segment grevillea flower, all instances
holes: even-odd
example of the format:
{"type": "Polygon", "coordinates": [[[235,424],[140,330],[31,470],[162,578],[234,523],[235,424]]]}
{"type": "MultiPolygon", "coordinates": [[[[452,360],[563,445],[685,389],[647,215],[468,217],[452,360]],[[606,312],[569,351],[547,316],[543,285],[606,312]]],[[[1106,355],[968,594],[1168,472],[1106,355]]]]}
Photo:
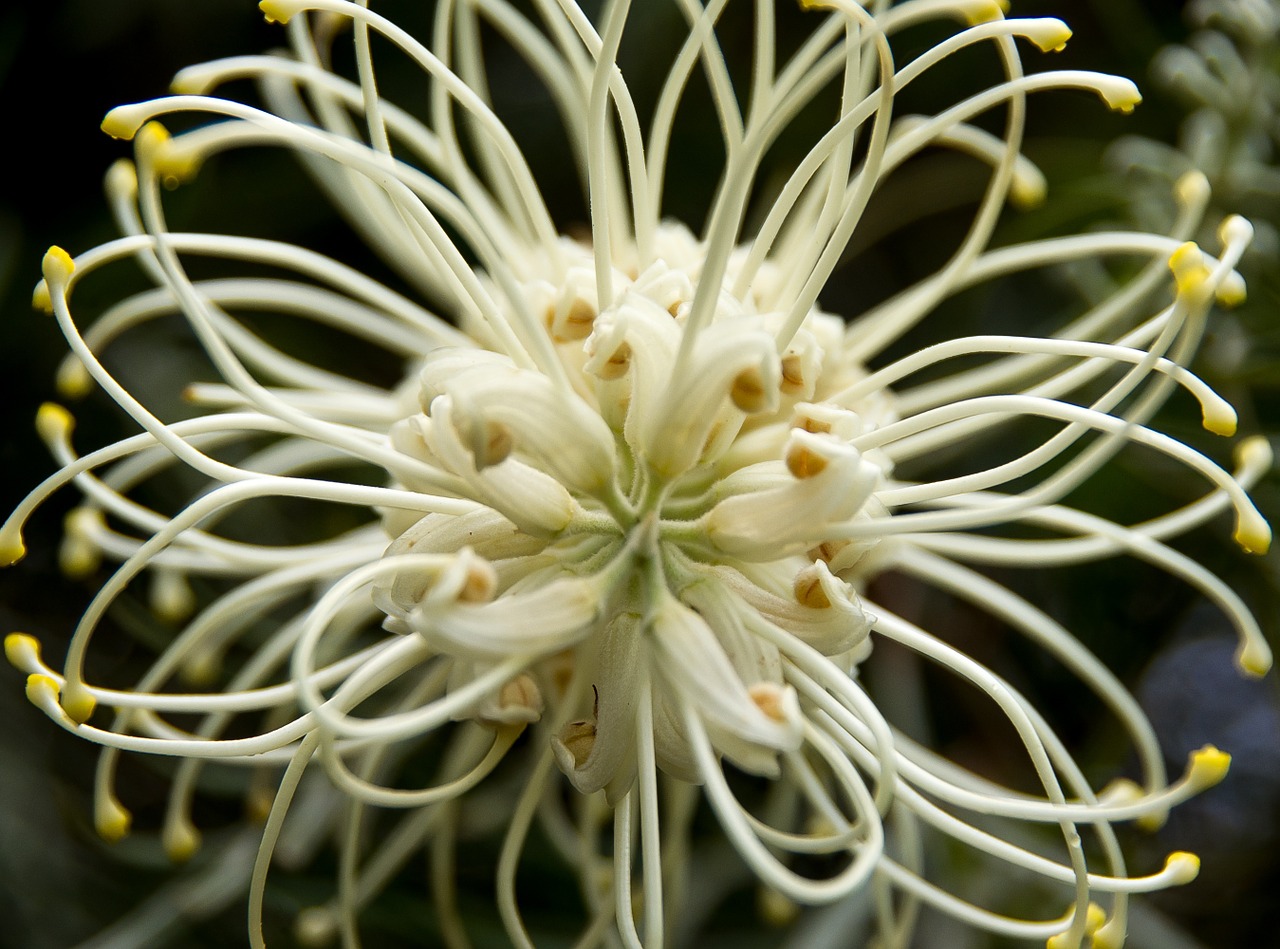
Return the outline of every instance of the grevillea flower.
{"type": "Polygon", "coordinates": [[[55,316],[73,351],[59,382],[67,393],[101,387],[142,428],[140,434],[78,456],[67,410],[46,405],[37,426],[62,467],[23,502],[0,533],[2,560],[22,557],[21,525],[51,492],[73,483],[85,500],[68,518],[63,563],[74,574],[118,562],[80,620],[59,673],[23,633],[5,643],[34,703],[65,729],[104,746],[96,789],[97,829],[110,840],[127,833],[131,817],[114,778],[121,751],[179,758],[162,838],[177,860],[199,846],[190,802],[208,763],[249,765],[265,825],[249,883],[251,942],[260,946],[268,864],[291,820],[338,841],[337,896],[299,918],[300,935],[357,940],[357,913],[419,849],[430,852],[442,939],[466,945],[451,872],[467,821],[498,827],[497,910],[511,940],[529,946],[515,879],[534,821],[581,882],[582,944],[662,945],[702,887],[687,877],[701,799],[762,887],[772,913],[872,892],[881,946],[906,946],[921,904],[993,933],[1063,947],[1122,945],[1128,895],[1189,881],[1199,861],[1175,852],[1162,868],[1128,868],[1113,825],[1160,817],[1225,774],[1229,757],[1208,746],[1171,782],[1150,725],[1121,682],[1060,623],[974,566],[1054,568],[1121,555],[1151,563],[1215,602],[1239,629],[1241,670],[1262,675],[1271,657],[1248,610],[1224,583],[1166,542],[1228,511],[1243,548],[1265,551],[1270,530],[1244,493],[1270,464],[1265,442],[1243,441],[1234,474],[1148,423],[1175,390],[1196,398],[1211,433],[1233,434],[1234,412],[1187,368],[1214,304],[1238,302],[1249,224],[1229,217],[1213,254],[1188,241],[1209,199],[1203,175],[1181,179],[1172,233],[1109,232],[990,247],[1004,205],[1036,203],[1045,181],[1020,152],[1029,96],[1042,90],[1082,89],[1127,112],[1140,98],[1129,80],[1087,71],[1023,72],[1020,44],[1058,50],[1070,35],[1059,19],[1007,19],[992,0],[805,1],[810,30],[786,57],[777,49],[773,0],[754,3],[750,79],[734,78],[717,38],[725,0],[678,3],[689,29],[644,120],[616,63],[628,24],[650,14],[613,0],[595,22],[571,0],[539,0],[528,17],[504,0],[440,0],[428,45],[360,2],[263,0],[263,11],[288,29],[289,54],[228,59],[182,71],[170,96],[112,110],[102,127],[135,147],[106,180],[123,237],[77,256],[51,249],[35,302],[55,316]],[[817,304],[881,184],[926,148],[958,150],[990,171],[971,223],[948,259],[925,280],[841,320],[817,304]],[[263,147],[290,150],[404,284],[401,292],[314,251],[274,240],[169,230],[161,197],[226,152],[263,147]],[[1142,776],[1096,789],[1049,721],[1014,685],[947,641],[948,615],[916,626],[868,587],[891,574],[946,592],[1022,635],[1105,705],[1133,748],[1142,776]],[[891,642],[979,691],[1011,726],[1040,789],[1017,792],[969,770],[891,727],[860,678],[877,642],[891,642]],[[1117,290],[1044,337],[988,335],[946,339],[894,359],[884,355],[964,289],[1083,257],[1131,264],[1117,290]],[[552,219],[520,144],[492,107],[481,37],[496,33],[526,62],[560,110],[563,159],[578,170],[590,207],[590,231],[571,237],[552,219]],[[194,417],[164,421],[114,379],[99,357],[118,339],[172,312],[182,316],[222,381],[190,386],[194,417]],[[1151,452],[1205,479],[1203,497],[1140,523],[1117,523],[1064,502],[1120,452],[1151,452]],[[664,217],[663,186],[683,91],[699,74],[714,102],[725,160],[699,231],[664,217]],[[1057,889],[1061,917],[1027,921],[975,905],[927,877],[919,840],[927,832],[1057,889]],[[146,575],[157,612],[180,627],[139,683],[122,691],[86,679],[86,657],[111,604],[146,575]],[[250,314],[306,319],[386,350],[403,362],[403,380],[389,389],[317,365],[262,338],[250,314]],[[902,90],[951,58],[987,51],[1004,78],[932,115],[898,115],[902,90]],[[75,285],[117,261],[133,261],[156,285],[80,327],[70,308],[75,285]],[[395,106],[377,91],[373,40],[397,46],[427,77],[426,119],[395,106]],[[239,538],[263,505],[304,501],[315,540],[281,546],[239,538]],[[184,468],[202,485],[174,514],[148,507],[150,482],[184,468]],[[351,23],[356,80],[329,68],[336,28],[351,23]],[[903,62],[892,43],[923,24],[950,35],[903,62]],[[223,82],[257,80],[263,108],[213,94],[223,82]],[[781,140],[804,156],[766,183],[760,169],[781,140]],[[243,266],[243,276],[199,276],[200,257],[243,266]],[[158,121],[176,114],[206,121],[172,137],[158,121]],[[326,531],[334,507],[358,511],[357,525],[326,531]],[[403,811],[399,824],[369,824],[370,808],[403,811]],[[310,784],[324,806],[290,814],[310,784]],[[1004,119],[999,136],[976,123],[993,110],[1004,119]],[[428,765],[436,774],[428,787],[404,786],[428,765]],[[183,693],[178,676],[220,688],[183,693]]]}

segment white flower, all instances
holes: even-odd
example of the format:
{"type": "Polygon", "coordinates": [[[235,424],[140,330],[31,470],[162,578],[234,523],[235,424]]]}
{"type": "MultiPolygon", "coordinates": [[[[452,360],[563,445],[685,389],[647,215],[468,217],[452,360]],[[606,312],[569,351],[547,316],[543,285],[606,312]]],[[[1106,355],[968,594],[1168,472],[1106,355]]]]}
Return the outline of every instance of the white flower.
{"type": "Polygon", "coordinates": [[[715,33],[723,2],[681,5],[690,27],[645,131],[616,58],[632,10],[615,0],[595,24],[570,0],[537,2],[537,23],[503,0],[440,2],[428,46],[364,5],[341,0],[263,0],[267,17],[287,24],[291,54],[218,61],[181,72],[173,96],[113,109],[103,127],[136,147],[108,176],[108,195],[125,236],[76,257],[51,249],[36,303],[54,314],[74,353],[59,382],[71,394],[100,385],[142,428],[142,434],[77,457],[66,410],[47,405],[37,423],[62,467],[21,504],[0,533],[4,561],[20,559],[22,522],[51,492],[73,482],[86,499],[69,520],[64,565],[77,574],[119,561],[80,621],[61,673],[44,664],[34,638],[16,633],[5,644],[34,702],[66,729],[106,746],[97,784],[97,828],[113,840],[130,826],[113,781],[120,750],[181,757],[163,835],[172,857],[186,859],[199,843],[189,806],[204,761],[283,770],[250,881],[251,942],[259,946],[266,871],[296,794],[336,795],[302,782],[307,768],[325,771],[343,808],[331,824],[342,854],[337,897],[299,920],[305,938],[355,932],[357,912],[419,848],[431,850],[443,939],[465,945],[449,879],[462,813],[503,821],[497,907],[512,941],[530,944],[516,896],[516,867],[535,818],[581,879],[585,943],[659,944],[700,886],[686,878],[697,784],[773,908],[833,902],[874,886],[882,946],[906,946],[920,902],[993,932],[1061,947],[1123,943],[1128,895],[1190,880],[1198,861],[1177,853],[1158,871],[1129,873],[1112,824],[1149,819],[1222,778],[1229,758],[1208,747],[1169,783],[1151,727],[1116,677],[1049,615],[985,577],[972,563],[1049,568],[1124,554],[1156,565],[1216,602],[1239,629],[1241,669],[1261,675],[1271,660],[1252,617],[1231,590],[1165,541],[1230,510],[1244,548],[1265,551],[1270,531],[1244,493],[1270,464],[1265,442],[1244,441],[1235,474],[1147,423],[1179,386],[1200,401],[1209,430],[1231,435],[1235,413],[1187,369],[1215,300],[1237,301],[1248,223],[1229,218],[1218,258],[1187,242],[1209,199],[1202,176],[1179,183],[1180,218],[1170,235],[1114,232],[988,249],[998,213],[1009,199],[1034,204],[1045,182],[1019,151],[1030,92],[1082,88],[1127,112],[1139,99],[1128,80],[1079,70],[1023,74],[1017,40],[1060,49],[1070,33],[1058,19],[1006,19],[991,0],[806,3],[813,28],[786,62],[776,63],[772,3],[754,7],[756,42],[745,115],[715,33]],[[919,151],[952,147],[990,166],[991,177],[966,236],[937,273],[844,323],[816,303],[880,184],[919,151]],[[253,145],[292,150],[354,226],[431,308],[311,250],[264,239],[169,231],[161,188],[187,183],[221,153],[253,145]],[[1143,779],[1096,791],[1048,722],[1009,681],[869,596],[868,582],[891,571],[942,590],[1006,623],[1067,668],[1114,714],[1138,754],[1143,779]],[[858,674],[877,639],[892,641],[982,691],[1012,726],[1043,788],[1032,796],[1000,787],[899,734],[867,695],[858,674]],[[976,284],[1081,258],[1135,258],[1142,264],[1114,295],[1045,338],[995,335],[950,339],[891,361],[882,354],[958,292],[976,284]],[[564,157],[580,171],[591,212],[590,238],[562,236],[514,137],[492,110],[479,36],[497,31],[552,93],[564,125],[564,157]],[[117,337],[172,311],[184,317],[222,381],[188,389],[201,414],[165,423],[116,381],[98,357],[117,337]],[[1022,921],[976,906],[929,881],[912,840],[926,827],[1059,887],[1064,917],[1022,921]],[[1204,498],[1137,525],[1111,523],[1063,500],[1130,445],[1165,456],[1209,481],[1204,498]],[[700,233],[662,217],[663,179],[683,89],[699,70],[713,97],[727,158],[700,233]],[[119,692],[87,681],[84,658],[108,607],[145,572],[157,612],[183,626],[135,688],[119,692]],[[309,319],[385,349],[405,362],[404,381],[390,390],[306,363],[256,334],[247,312],[309,319]],[[364,525],[294,546],[251,543],[219,532],[221,519],[281,498],[364,511],[364,525]],[[896,116],[895,97],[926,70],[980,45],[996,50],[1006,78],[934,116],[896,116]],[[108,310],[82,334],[69,308],[72,288],[100,267],[131,258],[157,286],[108,310]],[[430,79],[426,124],[379,96],[370,48],[374,37],[399,47],[430,79]],[[766,190],[759,178],[766,155],[834,88],[838,110],[785,179],[766,190]],[[1053,423],[997,463],[926,476],[930,459],[1013,430],[1027,417],[1053,423]],[[136,501],[137,490],[177,465],[193,470],[206,486],[173,515],[136,501]],[[922,22],[969,23],[907,63],[895,62],[890,39],[922,22]],[[394,777],[438,737],[438,787],[403,789],[394,777]],[[358,83],[327,69],[335,23],[352,21],[358,83]],[[266,110],[209,94],[240,77],[258,81],[266,110]],[[246,264],[245,277],[192,278],[187,268],[200,256],[246,264]],[[393,831],[364,841],[366,806],[408,810],[393,831]],[[741,803],[724,764],[761,779],[763,805],[741,803]],[[1020,823],[1058,827],[1056,853],[1023,846],[1020,823]],[[171,138],[157,119],[187,113],[216,120],[171,138]],[[179,674],[214,685],[228,656],[235,666],[216,692],[176,692],[179,674]],[[230,578],[223,593],[199,605],[190,577],[230,578]],[[1001,137],[970,123],[994,108],[1007,114],[1001,137]]]}

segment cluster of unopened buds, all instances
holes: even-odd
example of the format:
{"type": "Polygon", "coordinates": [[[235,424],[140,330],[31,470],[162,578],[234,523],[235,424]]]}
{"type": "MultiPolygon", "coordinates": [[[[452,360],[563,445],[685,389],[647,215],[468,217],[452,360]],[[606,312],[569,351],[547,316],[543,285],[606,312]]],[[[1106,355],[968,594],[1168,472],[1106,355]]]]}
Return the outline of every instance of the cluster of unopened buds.
{"type": "Polygon", "coordinates": [[[755,25],[749,86],[740,97],[717,35],[725,0],[677,4],[687,23],[645,131],[617,58],[629,22],[651,12],[611,0],[595,23],[571,0],[540,0],[528,16],[506,0],[440,0],[428,44],[350,0],[263,0],[266,16],[287,26],[289,54],[230,58],[182,71],[170,96],[112,110],[102,128],[135,148],[107,174],[107,194],[123,236],[77,256],[50,249],[35,303],[55,317],[73,352],[58,380],[68,397],[99,387],[137,423],[139,434],[79,455],[66,409],[45,405],[36,425],[62,468],[34,490],[0,529],[0,561],[21,559],[23,523],[52,492],[74,485],[84,502],[68,517],[62,564],[77,576],[113,562],[55,670],[25,633],[5,641],[33,702],[65,729],[104,746],[95,787],[97,830],[110,841],[129,832],[128,790],[114,780],[122,751],[178,758],[161,835],[170,857],[186,861],[201,844],[191,805],[208,764],[246,765],[262,842],[245,866],[252,944],[260,947],[266,876],[297,800],[312,795],[325,819],[297,832],[331,836],[340,854],[335,896],[298,918],[302,939],[358,941],[358,914],[420,850],[430,853],[433,907],[446,945],[468,944],[454,879],[460,834],[496,834],[497,911],[512,942],[533,944],[517,895],[517,872],[534,822],[579,882],[583,945],[679,942],[718,894],[690,873],[702,800],[758,883],[771,918],[871,893],[879,947],[908,946],[921,905],[1005,937],[1107,949],[1124,943],[1129,896],[1190,881],[1199,860],[1176,852],[1156,871],[1130,873],[1113,825],[1152,822],[1227,774],[1228,755],[1206,746],[1170,781],[1153,727],[1118,678],[1055,618],[985,575],[979,566],[1057,568],[1122,555],[1150,563],[1200,592],[1235,624],[1242,671],[1262,675],[1271,657],[1251,613],[1226,584],[1167,542],[1228,512],[1244,549],[1265,552],[1271,532],[1245,493],[1271,465],[1265,440],[1242,441],[1233,473],[1149,423],[1173,392],[1190,393],[1213,434],[1234,434],[1233,409],[1187,368],[1214,307],[1244,298],[1236,265],[1252,234],[1242,217],[1223,222],[1216,257],[1191,241],[1210,196],[1203,175],[1180,179],[1170,234],[1114,231],[990,247],[1001,210],[1038,202],[1046,182],[1020,151],[1029,94],[1080,88],[1127,112],[1140,98],[1129,80],[1074,69],[1023,74],[1018,41],[1060,50],[1071,33],[1060,20],[1006,18],[997,3],[951,0],[801,2],[812,22],[788,59],[778,62],[774,3],[737,4],[755,25]],[[924,149],[953,149],[990,169],[968,231],[936,272],[889,299],[838,319],[817,303],[881,183],[924,149]],[[269,239],[169,230],[162,195],[229,150],[286,148],[398,275],[393,288],[315,251],[269,239]],[[948,615],[922,629],[869,585],[892,574],[987,613],[1068,670],[1129,738],[1141,773],[1096,791],[1050,722],[1014,685],[947,641],[948,615]],[[859,676],[881,640],[981,691],[1010,725],[1039,791],[1018,793],[913,740],[889,722],[859,676]],[[964,289],[1081,258],[1133,262],[1113,294],[1042,336],[986,335],[947,339],[890,360],[885,354],[964,289]],[[491,97],[480,37],[495,31],[549,90],[590,211],[589,236],[565,237],[491,97]],[[173,312],[185,319],[219,380],[188,387],[193,416],[164,421],[106,368],[105,350],[173,312]],[[1139,524],[1118,524],[1063,501],[1122,452],[1151,452],[1205,479],[1205,495],[1139,524]],[[663,216],[663,185],[685,87],[698,76],[711,92],[726,158],[699,232],[663,216]],[[929,836],[948,838],[1052,892],[1066,913],[1029,921],[980,906],[925,875],[929,836]],[[114,602],[144,580],[172,639],[132,689],[109,688],[86,678],[86,657],[114,602]],[[257,330],[262,315],[314,323],[384,350],[403,364],[403,381],[389,388],[305,361],[257,330]],[[932,115],[897,115],[896,102],[916,78],[956,57],[986,54],[1002,66],[1002,80],[932,115]],[[311,504],[317,532],[334,506],[358,512],[351,526],[293,544],[240,539],[243,526],[280,499],[311,504]],[[75,285],[124,260],[155,282],[81,328],[70,307],[75,285]],[[420,65],[431,87],[426,121],[384,99],[375,81],[374,37],[420,65]],[[172,513],[138,499],[179,468],[204,485],[172,513]],[[893,37],[941,21],[956,30],[906,63],[894,60],[893,37]],[[807,133],[807,152],[765,190],[760,177],[775,143],[807,133]],[[351,26],[357,79],[329,69],[338,24],[351,26]],[[214,95],[224,82],[255,80],[263,107],[214,95]],[[200,257],[244,266],[245,276],[201,277],[200,257]],[[160,122],[176,114],[205,120],[172,137],[160,122]],[[799,119],[829,105],[835,112],[815,136],[799,119]],[[1001,135],[978,124],[993,109],[1005,114],[1001,135]],[[369,819],[371,808],[401,812],[398,823],[369,819]]]}
{"type": "Polygon", "coordinates": [[[1159,51],[1151,64],[1155,81],[1188,111],[1179,128],[1176,145],[1141,136],[1122,136],[1108,150],[1108,163],[1122,170],[1139,172],[1126,178],[1133,212],[1143,223],[1166,220],[1163,196],[1169,182],[1194,169],[1203,172],[1214,186],[1214,208],[1248,207],[1258,230],[1250,249],[1251,265],[1273,267],[1280,250],[1280,237],[1275,228],[1276,197],[1280,192],[1280,73],[1275,65],[1280,54],[1280,0],[1193,0],[1184,7],[1184,17],[1194,29],[1186,44],[1169,46],[1159,51]]]}

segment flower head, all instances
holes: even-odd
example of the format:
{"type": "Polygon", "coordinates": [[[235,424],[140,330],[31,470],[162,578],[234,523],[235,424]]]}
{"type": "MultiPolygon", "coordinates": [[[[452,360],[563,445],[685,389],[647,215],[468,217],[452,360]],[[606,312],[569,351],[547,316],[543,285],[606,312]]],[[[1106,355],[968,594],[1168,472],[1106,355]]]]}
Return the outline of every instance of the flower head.
{"type": "Polygon", "coordinates": [[[130,827],[113,778],[120,750],[180,757],[163,836],[172,857],[189,858],[200,842],[189,807],[202,764],[219,759],[279,775],[249,885],[255,946],[268,867],[306,773],[323,770],[343,854],[338,896],[298,920],[306,938],[355,929],[357,912],[420,847],[432,850],[444,939],[465,943],[448,880],[461,810],[503,814],[497,905],[511,939],[528,944],[514,876],[535,819],[581,878],[585,941],[660,945],[681,907],[698,787],[773,907],[829,903],[876,885],[884,944],[905,946],[919,901],[991,931],[1061,947],[1123,943],[1127,894],[1187,881],[1198,861],[1178,853],[1156,872],[1129,874],[1111,825],[1160,815],[1225,775],[1227,756],[1208,747],[1170,784],[1150,726],[1120,682],[1060,624],[971,565],[1058,566],[1124,554],[1150,562],[1214,600],[1240,629],[1242,669],[1261,675],[1270,657],[1249,611],[1225,585],[1164,541],[1229,510],[1242,547],[1265,551],[1270,532],[1244,492],[1270,463],[1264,443],[1246,440],[1234,475],[1148,422],[1178,387],[1198,399],[1211,432],[1232,434],[1235,413],[1187,368],[1213,304],[1242,294],[1234,267],[1251,236],[1247,222],[1228,218],[1216,258],[1188,241],[1209,196],[1202,176],[1179,182],[1180,217],[1171,235],[1117,232],[988,248],[1002,207],[1036,202],[1045,180],[1019,152],[1029,94],[1078,87],[1127,112],[1140,98],[1127,79],[1075,70],[1023,74],[1018,41],[1057,50],[1070,34],[1058,19],[1006,19],[996,2],[802,3],[812,24],[794,54],[778,63],[772,3],[754,6],[755,49],[744,112],[716,32],[725,2],[680,5],[689,25],[645,129],[617,59],[633,10],[614,0],[595,23],[570,0],[537,4],[536,23],[503,0],[440,2],[429,44],[350,0],[263,0],[263,11],[287,27],[291,54],[216,61],[179,74],[173,96],[113,109],[102,128],[135,146],[106,181],[124,237],[76,257],[51,249],[35,302],[53,313],[75,353],[59,380],[68,392],[100,386],[141,426],[142,433],[79,457],[66,410],[49,405],[37,424],[63,468],[27,499],[0,532],[7,561],[21,557],[21,523],[50,492],[74,481],[86,500],[68,520],[63,563],[74,574],[119,561],[79,623],[60,674],[21,633],[5,643],[33,701],[65,728],[106,746],[97,784],[99,832],[116,840],[130,827]],[[991,169],[969,231],[936,273],[844,322],[817,301],[883,182],[924,149],[957,149],[991,169]],[[1143,779],[1096,792],[1043,715],[1008,681],[873,595],[870,583],[892,573],[940,589],[993,615],[1063,664],[1114,713],[1139,754],[1143,779]],[[402,293],[320,253],[272,240],[168,230],[162,189],[193,186],[222,152],[264,146],[291,150],[408,288],[402,293]],[[859,677],[877,640],[891,641],[982,691],[1011,726],[1041,788],[1029,796],[983,779],[896,731],[859,677]],[[892,360],[883,354],[964,288],[1076,257],[1137,259],[1141,266],[1108,298],[1048,336],[954,337],[892,360]],[[550,90],[591,211],[588,236],[562,234],[513,135],[491,104],[480,36],[499,33],[550,90]],[[171,311],[184,317],[221,380],[189,387],[198,415],[165,422],[115,380],[98,356],[117,337],[171,311]],[[911,841],[923,825],[1059,887],[1066,916],[1029,922],[975,906],[929,881],[911,841]],[[1141,524],[1116,524],[1064,501],[1122,450],[1160,454],[1209,481],[1204,498],[1141,524]],[[712,93],[726,159],[701,231],[663,217],[663,183],[683,90],[698,72],[712,93]],[[157,613],[182,627],[134,689],[110,690],[86,680],[85,655],[109,605],[145,574],[157,613]],[[385,349],[404,362],[403,379],[388,389],[310,364],[260,335],[248,312],[301,317],[385,349]],[[361,511],[360,525],[289,546],[238,539],[219,522],[279,498],[361,511]],[[948,57],[993,48],[1005,78],[932,116],[897,115],[901,92],[948,57]],[[69,305],[75,283],[121,259],[133,259],[156,284],[80,330],[69,305]],[[372,40],[389,41],[420,67],[430,83],[428,121],[384,100],[375,81],[372,40]],[[835,113],[775,187],[760,181],[767,155],[829,97],[835,113]],[[944,456],[971,442],[1000,437],[1028,418],[1049,421],[1033,443],[957,472],[944,456]],[[147,483],[180,465],[205,484],[176,514],[137,500],[147,483]],[[1048,857],[966,815],[1059,827],[1058,852],[1048,857]],[[959,24],[951,36],[905,63],[895,60],[894,37],[933,20],[959,24]],[[358,80],[328,69],[336,25],[351,24],[358,80]],[[404,764],[436,745],[437,781],[416,789],[396,783],[404,764]],[[388,836],[362,842],[368,807],[407,811],[388,836]],[[239,77],[258,81],[265,109],[212,94],[239,77]],[[201,256],[244,263],[244,277],[192,276],[201,256]],[[187,580],[230,577],[223,593],[202,603],[187,580]],[[172,137],[159,122],[184,113],[213,119],[172,137]],[[1007,116],[1000,136],[973,123],[995,108],[1007,116]],[[1096,834],[1103,857],[1086,859],[1081,832],[1096,834]],[[212,690],[177,692],[180,674],[212,690]],[[730,770],[759,778],[749,795],[730,770]]]}

